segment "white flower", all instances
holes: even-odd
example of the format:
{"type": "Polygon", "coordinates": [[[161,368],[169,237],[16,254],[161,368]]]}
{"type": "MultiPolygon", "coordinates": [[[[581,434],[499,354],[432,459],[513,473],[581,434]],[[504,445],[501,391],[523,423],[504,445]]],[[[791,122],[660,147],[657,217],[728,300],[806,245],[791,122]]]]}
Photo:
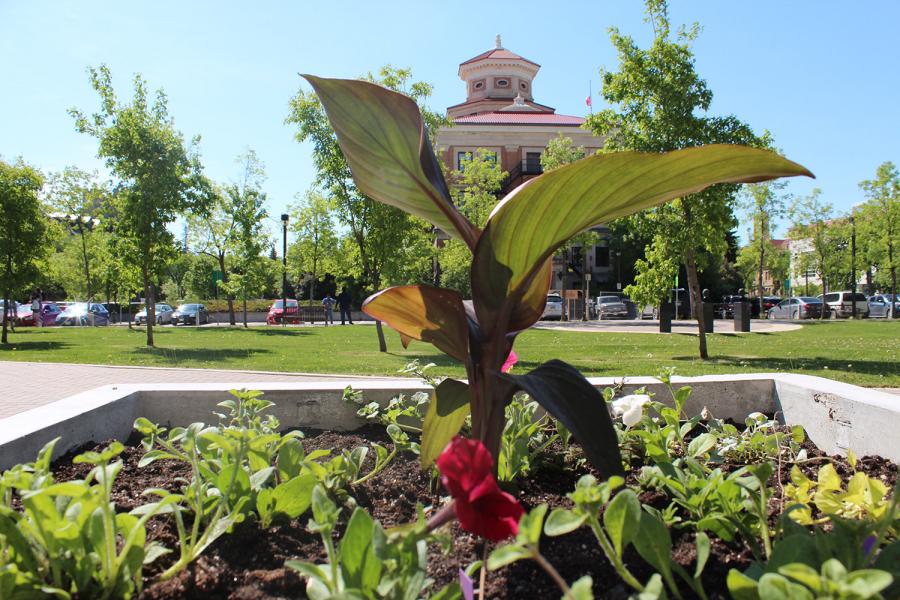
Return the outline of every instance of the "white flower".
{"type": "Polygon", "coordinates": [[[622,417],[624,424],[628,427],[634,426],[640,421],[643,413],[643,406],[651,401],[651,396],[644,394],[637,394],[625,396],[612,402],[612,408],[614,417],[622,417]]]}

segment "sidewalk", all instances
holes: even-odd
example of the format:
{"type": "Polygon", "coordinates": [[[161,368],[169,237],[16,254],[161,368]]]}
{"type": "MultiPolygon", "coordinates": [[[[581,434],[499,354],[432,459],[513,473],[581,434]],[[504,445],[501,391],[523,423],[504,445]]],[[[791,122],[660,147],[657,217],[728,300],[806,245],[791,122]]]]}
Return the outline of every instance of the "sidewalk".
{"type": "Polygon", "coordinates": [[[388,380],[396,378],[337,375],[184,368],[135,367],[0,361],[0,419],[22,412],[104,385],[138,383],[227,383],[328,381],[359,380],[388,380]]]}

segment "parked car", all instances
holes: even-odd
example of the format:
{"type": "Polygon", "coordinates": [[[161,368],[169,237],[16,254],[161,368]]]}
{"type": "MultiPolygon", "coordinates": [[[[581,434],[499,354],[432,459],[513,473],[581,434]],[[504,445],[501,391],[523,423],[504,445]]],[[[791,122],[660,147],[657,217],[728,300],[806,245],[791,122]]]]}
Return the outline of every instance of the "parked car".
{"type": "MultiPolygon", "coordinates": [[[[170,305],[163,303],[159,303],[155,305],[155,320],[157,325],[171,323],[174,310],[170,305]]],[[[147,318],[147,308],[145,307],[136,314],[134,319],[136,324],[141,325],[146,324],[147,318]]]]}
{"type": "Polygon", "coordinates": [[[209,323],[209,313],[203,304],[181,304],[171,315],[171,321],[172,325],[177,325],[180,323],[187,325],[189,324],[200,325],[209,323]]]}
{"type": "MultiPolygon", "coordinates": [[[[56,319],[62,311],[56,303],[50,302],[43,302],[41,312],[42,325],[45,327],[56,324],[56,319]]],[[[32,326],[36,325],[35,316],[31,306],[26,304],[19,304],[18,308],[19,324],[25,326],[32,326]]]]}
{"type": "Polygon", "coordinates": [[[768,311],[768,319],[815,319],[821,316],[823,309],[827,312],[827,308],[820,299],[811,297],[796,297],[784,299],[768,311]]]}
{"type": "MultiPolygon", "coordinates": [[[[285,313],[284,308],[284,299],[274,301],[267,314],[266,321],[268,325],[274,325],[278,323],[281,323],[285,313]]],[[[287,314],[289,318],[292,315],[297,316],[299,312],[299,302],[295,299],[287,299],[287,314]]]]}
{"type": "Polygon", "coordinates": [[[646,304],[642,307],[640,313],[639,317],[641,320],[646,319],[652,319],[654,320],[659,318],[659,309],[657,305],[646,304]]]}
{"type": "Polygon", "coordinates": [[[606,319],[617,318],[624,319],[628,317],[628,311],[626,305],[620,297],[616,296],[600,296],[596,298],[596,306],[597,318],[601,320],[606,319]]]}
{"type": "Polygon", "coordinates": [[[890,316],[891,308],[892,299],[894,303],[894,317],[900,314],[900,294],[892,296],[891,294],[876,294],[868,299],[868,309],[869,317],[886,317],[890,316]]]}
{"type": "Polygon", "coordinates": [[[562,316],[563,300],[560,295],[551,293],[547,295],[545,307],[542,315],[542,319],[552,319],[561,320],[562,316]]]}
{"type": "Polygon", "coordinates": [[[92,303],[76,302],[68,305],[56,318],[55,325],[92,326],[105,326],[109,324],[109,313],[102,304],[92,303]]]}
{"type": "Polygon", "coordinates": [[[851,317],[853,313],[853,305],[855,302],[857,316],[864,318],[868,316],[868,302],[865,295],[861,293],[855,293],[848,291],[842,291],[838,292],[831,292],[819,297],[829,308],[831,318],[845,317],[851,317]]]}

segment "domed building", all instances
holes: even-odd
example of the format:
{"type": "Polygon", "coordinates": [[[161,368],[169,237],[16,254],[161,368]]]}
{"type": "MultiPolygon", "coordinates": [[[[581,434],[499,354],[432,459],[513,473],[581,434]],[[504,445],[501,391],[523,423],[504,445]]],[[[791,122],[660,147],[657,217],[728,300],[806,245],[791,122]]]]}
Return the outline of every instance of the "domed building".
{"type": "MultiPolygon", "coordinates": [[[[495,47],[460,64],[458,74],[466,86],[466,101],[447,108],[447,115],[454,125],[437,131],[436,144],[438,155],[449,171],[459,170],[466,156],[480,150],[490,153],[508,175],[500,192],[501,197],[525,181],[542,173],[540,158],[550,140],[561,134],[571,139],[575,147],[584,147],[587,156],[593,154],[603,146],[603,140],[581,126],[586,122],[583,117],[557,114],[554,108],[534,101],[533,85],[541,65],[503,48],[498,34],[495,47]]],[[[578,296],[585,283],[584,273],[591,273],[592,291],[621,289],[609,247],[609,230],[602,226],[594,229],[599,235],[598,245],[587,248],[585,253],[581,247],[570,248],[566,262],[558,255],[554,256],[552,288],[568,288],[570,298],[578,296]]]]}
{"type": "Polygon", "coordinates": [[[534,101],[533,84],[541,65],[503,48],[498,34],[495,47],[460,64],[458,74],[466,86],[466,101],[447,108],[447,115],[454,127],[444,128],[437,133],[436,144],[440,156],[449,170],[458,170],[462,159],[468,154],[482,148],[496,155],[502,170],[509,173],[503,192],[509,191],[525,180],[541,173],[540,156],[550,140],[561,134],[572,139],[575,147],[583,146],[589,156],[602,146],[602,140],[583,128],[584,117],[557,114],[554,108],[534,101]]]}

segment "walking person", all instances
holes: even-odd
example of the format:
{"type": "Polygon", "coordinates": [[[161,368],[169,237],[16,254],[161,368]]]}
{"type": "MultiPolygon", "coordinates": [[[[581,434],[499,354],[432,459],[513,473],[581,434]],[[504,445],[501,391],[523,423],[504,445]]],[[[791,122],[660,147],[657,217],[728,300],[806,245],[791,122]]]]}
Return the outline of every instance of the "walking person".
{"type": "Polygon", "coordinates": [[[40,328],[43,327],[42,310],[43,299],[41,290],[37,289],[32,300],[32,310],[35,326],[40,328]]]}
{"type": "Polygon", "coordinates": [[[345,318],[351,326],[353,323],[351,315],[351,296],[346,287],[346,286],[342,288],[342,292],[337,297],[337,302],[339,305],[341,317],[342,325],[345,325],[345,318]]]}
{"type": "Polygon", "coordinates": [[[322,305],[325,311],[325,325],[334,324],[333,313],[333,308],[336,301],[331,295],[330,293],[326,293],[326,295],[322,301],[322,305]]]}

